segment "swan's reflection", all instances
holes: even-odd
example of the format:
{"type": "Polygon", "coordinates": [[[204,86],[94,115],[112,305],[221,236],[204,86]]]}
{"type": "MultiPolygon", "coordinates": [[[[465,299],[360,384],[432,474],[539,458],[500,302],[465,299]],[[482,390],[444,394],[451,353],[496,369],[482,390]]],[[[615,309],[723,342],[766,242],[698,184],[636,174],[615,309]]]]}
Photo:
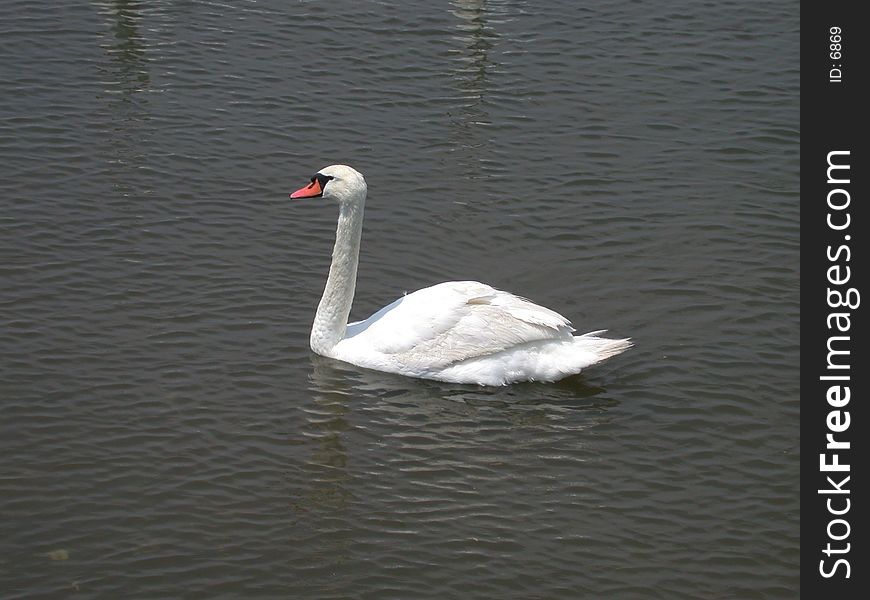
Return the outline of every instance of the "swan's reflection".
{"type": "MultiPolygon", "coordinates": [[[[359,521],[366,521],[357,511],[404,501],[393,494],[413,494],[428,476],[442,485],[459,485],[479,471],[467,467],[477,453],[492,455],[493,446],[515,438],[517,429],[532,430],[531,436],[547,445],[547,431],[553,432],[554,448],[564,442],[565,430],[580,432],[610,420],[609,411],[617,402],[602,396],[603,389],[574,376],[557,384],[521,384],[500,388],[441,383],[363,369],[312,354],[307,397],[300,408],[305,420],[302,426],[308,449],[301,466],[303,478],[295,481],[302,486],[290,501],[302,536],[311,536],[332,562],[347,560],[359,521]],[[405,490],[397,493],[395,485],[405,490]]],[[[478,465],[482,468],[523,472],[528,466],[488,458],[478,465]]],[[[509,457],[514,449],[506,445],[494,448],[497,456],[509,457]]],[[[571,435],[572,449],[584,444],[582,437],[571,435]]]]}
{"type": "Polygon", "coordinates": [[[349,392],[341,387],[330,372],[322,365],[315,365],[310,377],[311,403],[303,408],[306,416],[305,433],[315,441],[312,454],[306,465],[308,480],[313,483],[310,492],[310,499],[314,505],[340,511],[344,510],[348,497],[346,482],[348,478],[347,469],[347,451],[342,441],[342,434],[350,428],[344,416],[349,412],[349,392]]]}
{"type": "MultiPolygon", "coordinates": [[[[348,428],[343,417],[357,406],[369,408],[373,414],[386,411],[390,412],[390,423],[400,427],[415,427],[421,414],[427,416],[427,421],[435,425],[454,418],[458,412],[467,416],[486,412],[490,416],[503,416],[512,424],[558,422],[563,426],[567,410],[583,416],[575,424],[579,429],[605,422],[607,409],[615,405],[616,401],[603,396],[604,388],[588,383],[582,375],[567,378],[555,384],[521,383],[503,387],[497,387],[456,384],[413,378],[361,368],[312,354],[312,368],[309,379],[313,402],[322,408],[329,407],[329,413],[335,416],[328,429],[336,436],[348,428]],[[402,419],[404,413],[415,418],[402,419]]],[[[321,426],[309,420],[309,425],[321,426]]]]}

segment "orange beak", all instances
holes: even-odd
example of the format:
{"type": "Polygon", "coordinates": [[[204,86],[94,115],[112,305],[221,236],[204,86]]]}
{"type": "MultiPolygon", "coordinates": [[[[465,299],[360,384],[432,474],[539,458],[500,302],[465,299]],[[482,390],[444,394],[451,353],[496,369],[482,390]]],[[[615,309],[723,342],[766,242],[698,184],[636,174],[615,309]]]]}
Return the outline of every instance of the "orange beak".
{"type": "Polygon", "coordinates": [[[316,177],[308,186],[303,187],[289,195],[290,198],[305,198],[318,197],[322,195],[322,189],[319,181],[316,177]]]}

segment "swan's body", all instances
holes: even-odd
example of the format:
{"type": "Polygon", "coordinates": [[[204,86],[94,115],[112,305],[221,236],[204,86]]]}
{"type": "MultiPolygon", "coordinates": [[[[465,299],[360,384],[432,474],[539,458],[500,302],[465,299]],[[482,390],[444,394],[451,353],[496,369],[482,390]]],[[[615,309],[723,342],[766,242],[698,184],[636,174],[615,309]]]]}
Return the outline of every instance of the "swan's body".
{"type": "Polygon", "coordinates": [[[560,314],[512,294],[472,281],[446,282],[405,295],[363,321],[347,324],[354,293],[365,200],[367,188],[362,175],[345,165],[334,165],[320,171],[308,186],[290,195],[295,198],[322,196],[338,200],[340,209],[333,258],[326,286],[312,326],[310,344],[313,352],[362,367],[414,377],[486,385],[503,385],[520,381],[555,381],[624,351],[631,346],[630,340],[601,338],[598,331],[575,337],[570,322],[560,314]]]}

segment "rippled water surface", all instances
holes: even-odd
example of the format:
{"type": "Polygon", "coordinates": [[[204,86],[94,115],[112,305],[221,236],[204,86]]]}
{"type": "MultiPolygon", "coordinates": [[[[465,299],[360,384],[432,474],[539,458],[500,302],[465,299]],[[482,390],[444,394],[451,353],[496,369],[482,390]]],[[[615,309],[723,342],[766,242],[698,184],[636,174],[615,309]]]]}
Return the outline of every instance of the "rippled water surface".
{"type": "Polygon", "coordinates": [[[486,2],[95,1],[90,3],[7,0],[0,4],[0,590],[3,598],[65,597],[140,598],[796,598],[798,591],[798,215],[798,4],[794,2],[486,2]],[[354,318],[363,318],[404,292],[445,280],[478,279],[533,299],[570,317],[580,332],[604,328],[636,340],[636,349],[562,382],[494,388],[441,384],[366,371],[311,356],[306,339],[329,263],[336,210],[320,201],[286,198],[320,167],[346,161],[367,175],[369,195],[354,318]]]}

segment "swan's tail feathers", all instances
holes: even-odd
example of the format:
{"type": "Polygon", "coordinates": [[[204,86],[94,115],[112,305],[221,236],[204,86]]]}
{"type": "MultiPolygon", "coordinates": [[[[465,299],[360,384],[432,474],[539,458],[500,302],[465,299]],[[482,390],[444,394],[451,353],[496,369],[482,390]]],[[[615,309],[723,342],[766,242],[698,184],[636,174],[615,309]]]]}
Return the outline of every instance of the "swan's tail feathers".
{"type": "Polygon", "coordinates": [[[620,339],[615,339],[599,337],[607,330],[600,330],[587,333],[580,336],[574,336],[575,343],[581,349],[589,354],[590,361],[587,366],[593,365],[626,351],[634,345],[630,338],[620,339]]]}

